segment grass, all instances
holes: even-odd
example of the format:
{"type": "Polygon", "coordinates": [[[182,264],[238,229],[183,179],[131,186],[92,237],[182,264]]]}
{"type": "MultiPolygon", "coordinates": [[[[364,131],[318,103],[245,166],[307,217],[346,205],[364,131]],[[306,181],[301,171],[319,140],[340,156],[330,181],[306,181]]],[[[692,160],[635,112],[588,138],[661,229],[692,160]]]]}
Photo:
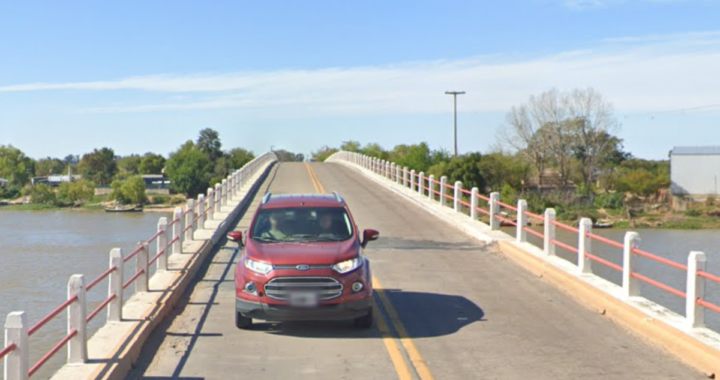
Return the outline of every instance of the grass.
{"type": "Polygon", "coordinates": [[[60,209],[60,207],[54,205],[42,204],[22,204],[20,205],[12,205],[4,206],[0,207],[0,211],[34,211],[51,210],[60,209]]]}

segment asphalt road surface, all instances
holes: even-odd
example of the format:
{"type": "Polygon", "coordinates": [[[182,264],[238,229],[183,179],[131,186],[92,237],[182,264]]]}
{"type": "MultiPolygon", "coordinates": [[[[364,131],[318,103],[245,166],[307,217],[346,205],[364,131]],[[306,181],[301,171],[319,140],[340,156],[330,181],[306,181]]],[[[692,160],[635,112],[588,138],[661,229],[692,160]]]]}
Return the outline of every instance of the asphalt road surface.
{"type": "Polygon", "coordinates": [[[707,378],[668,354],[650,345],[598,314],[579,305],[565,294],[509,261],[493,248],[486,247],[380,186],[367,180],[356,171],[339,164],[282,163],[273,170],[236,228],[244,231],[264,193],[306,193],[338,191],[346,199],[360,229],[373,228],[381,231],[381,238],[366,248],[375,275],[377,327],[366,331],[355,329],[351,322],[256,323],[254,331],[242,331],[235,328],[233,276],[237,256],[235,243],[228,242],[214,254],[174,315],[153,333],[129,379],[315,379],[319,380],[354,379],[675,379],[687,380],[707,378]]]}

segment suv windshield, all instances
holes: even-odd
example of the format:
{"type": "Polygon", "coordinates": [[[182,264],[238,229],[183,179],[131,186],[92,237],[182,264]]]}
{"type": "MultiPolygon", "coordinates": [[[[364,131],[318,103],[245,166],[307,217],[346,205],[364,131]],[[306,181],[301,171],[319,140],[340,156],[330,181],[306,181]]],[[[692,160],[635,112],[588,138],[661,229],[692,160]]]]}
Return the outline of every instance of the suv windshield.
{"type": "Polygon", "coordinates": [[[344,241],[350,239],[353,234],[353,228],[349,217],[344,208],[335,207],[321,208],[303,207],[301,208],[292,208],[270,209],[261,210],[252,229],[252,239],[264,243],[289,242],[325,242],[344,241]]]}

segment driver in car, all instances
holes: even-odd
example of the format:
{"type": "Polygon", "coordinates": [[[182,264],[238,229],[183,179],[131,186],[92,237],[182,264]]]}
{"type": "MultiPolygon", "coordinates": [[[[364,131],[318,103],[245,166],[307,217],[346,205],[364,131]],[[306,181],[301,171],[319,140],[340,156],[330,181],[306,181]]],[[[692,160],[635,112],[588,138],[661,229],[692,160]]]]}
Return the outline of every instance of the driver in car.
{"type": "Polygon", "coordinates": [[[272,212],[269,218],[270,225],[270,229],[260,236],[277,240],[282,240],[287,238],[287,234],[283,230],[283,217],[282,213],[278,212],[272,212]]]}
{"type": "Polygon", "coordinates": [[[335,232],[333,228],[334,226],[334,222],[331,214],[326,212],[322,213],[318,216],[318,225],[320,228],[319,235],[334,234],[335,232]]]}

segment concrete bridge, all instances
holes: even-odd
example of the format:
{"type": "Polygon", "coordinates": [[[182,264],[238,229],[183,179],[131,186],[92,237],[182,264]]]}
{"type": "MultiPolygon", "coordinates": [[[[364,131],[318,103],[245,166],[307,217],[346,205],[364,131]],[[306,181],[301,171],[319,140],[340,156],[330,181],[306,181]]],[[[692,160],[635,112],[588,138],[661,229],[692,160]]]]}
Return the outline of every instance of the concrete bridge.
{"type": "MultiPolygon", "coordinates": [[[[687,263],[667,263],[684,267],[688,278],[686,289],[676,290],[690,301],[683,317],[641,297],[638,281],[656,281],[633,272],[634,256],[655,257],[635,247],[637,236],[629,234],[625,242],[602,241],[585,219],[578,229],[555,222],[552,209],[541,216],[528,212],[524,200],[513,206],[501,202],[497,193],[486,198],[444,178],[437,180],[393,164],[353,154],[339,153],[326,163],[275,163],[273,155],[266,155],[229,177],[227,182],[176,212],[172,221],[161,220],[156,236],[131,253],[112,252],[109,272],[87,285],[82,277],[71,278],[68,301],[68,338],[52,354],[67,344],[69,361],[52,379],[358,379],[701,379],[720,373],[720,335],[704,327],[704,314],[717,312],[717,306],[709,301],[702,289],[719,278],[704,271],[704,254],[692,253],[687,263]],[[254,211],[265,193],[320,193],[338,191],[346,199],[360,228],[380,229],[382,238],[365,250],[373,264],[377,325],[369,331],[356,330],[347,322],[260,323],[251,331],[237,330],[234,324],[235,293],[232,275],[237,256],[236,244],[222,238],[227,230],[246,230],[254,211]],[[592,242],[623,247],[627,258],[619,270],[627,274],[621,287],[592,275],[592,265],[613,265],[592,254],[592,242]],[[109,299],[88,313],[84,294],[107,277],[109,299]],[[107,309],[107,323],[89,339],[84,320],[107,309]],[[572,228],[579,234],[578,244],[573,246],[555,240],[555,228],[572,228]],[[576,250],[578,262],[569,263],[554,256],[555,248],[576,250]],[[541,233],[527,227],[528,218],[543,218],[546,227],[541,233]],[[541,249],[526,243],[528,233],[540,235],[546,242],[541,249]],[[519,225],[513,237],[497,230],[502,223],[519,225]],[[121,273],[128,256],[136,258],[137,268],[121,273]],[[129,298],[121,291],[134,283],[136,290],[129,298]]],[[[6,325],[6,347],[0,353],[5,360],[5,380],[26,379],[34,371],[28,360],[29,340],[37,325],[29,326],[22,313],[12,313],[6,325]]]]}

